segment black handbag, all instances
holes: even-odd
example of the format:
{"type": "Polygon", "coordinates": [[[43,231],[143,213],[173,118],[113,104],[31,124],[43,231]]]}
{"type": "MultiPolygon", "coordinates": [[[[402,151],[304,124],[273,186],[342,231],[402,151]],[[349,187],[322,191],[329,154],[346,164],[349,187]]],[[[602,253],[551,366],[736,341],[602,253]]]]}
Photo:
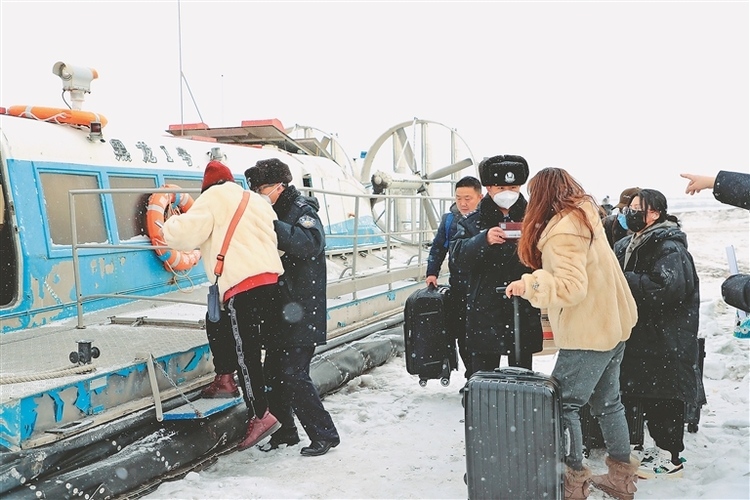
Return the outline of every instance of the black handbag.
{"type": "Polygon", "coordinates": [[[219,323],[221,312],[221,302],[218,284],[218,280],[223,271],[224,258],[234,231],[241,215],[244,211],[249,199],[249,192],[245,191],[242,199],[231,221],[223,242],[221,250],[218,256],[214,272],[216,279],[214,284],[210,285],[207,298],[207,315],[208,321],[215,323],[219,323]]]}

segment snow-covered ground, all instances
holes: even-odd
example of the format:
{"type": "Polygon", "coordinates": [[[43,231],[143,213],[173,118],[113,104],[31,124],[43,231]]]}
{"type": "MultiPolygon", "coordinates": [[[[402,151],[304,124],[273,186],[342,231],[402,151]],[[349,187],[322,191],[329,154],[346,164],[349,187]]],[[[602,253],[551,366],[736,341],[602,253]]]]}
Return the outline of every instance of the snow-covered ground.
{"type": "MultiPolygon", "coordinates": [[[[267,453],[252,449],[222,457],[210,468],[188,474],[184,479],[164,484],[145,498],[156,499],[352,499],[356,498],[385,499],[405,498],[466,499],[463,409],[458,391],[464,382],[462,371],[454,372],[450,387],[443,387],[435,380],[422,389],[415,376],[407,375],[403,357],[396,357],[383,366],[357,378],[336,393],[325,397],[324,404],[333,416],[342,438],[342,444],[324,456],[311,458],[301,457],[298,451],[308,440],[296,446],[267,453]]],[[[750,339],[739,339],[732,336],[735,312],[721,300],[720,285],[727,273],[725,246],[735,245],[741,272],[748,272],[750,213],[739,209],[713,209],[676,213],[682,221],[700,275],[702,296],[700,334],[707,339],[704,378],[708,403],[703,409],[698,433],[686,433],[685,473],[683,478],[639,481],[637,499],[750,499],[750,339]]],[[[534,357],[534,370],[550,374],[555,361],[554,355],[534,357]]],[[[587,462],[597,473],[604,470],[602,452],[595,451],[587,462]]],[[[593,500],[609,498],[595,489],[589,498],[593,500]]]]}

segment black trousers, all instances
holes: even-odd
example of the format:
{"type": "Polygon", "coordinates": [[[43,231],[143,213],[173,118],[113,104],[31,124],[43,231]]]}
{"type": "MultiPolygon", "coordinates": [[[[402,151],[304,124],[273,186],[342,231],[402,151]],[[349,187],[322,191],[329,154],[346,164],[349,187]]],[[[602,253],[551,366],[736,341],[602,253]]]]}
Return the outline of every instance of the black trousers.
{"type": "Polygon", "coordinates": [[[283,426],[278,431],[283,437],[298,435],[293,415],[296,415],[311,441],[330,441],[340,439],[337,430],[329,413],[324,407],[317,390],[309,375],[310,363],[315,349],[312,345],[298,347],[274,348],[267,350],[264,363],[268,389],[267,393],[270,411],[283,426]]]}
{"type": "Polygon", "coordinates": [[[243,390],[243,396],[252,416],[262,417],[268,407],[266,395],[266,382],[261,357],[261,351],[263,343],[260,332],[260,325],[274,316],[278,300],[275,295],[278,289],[277,285],[265,285],[237,294],[225,302],[220,321],[216,323],[206,323],[208,341],[214,360],[216,374],[227,374],[237,371],[240,384],[243,390]]]}
{"type": "MultiPolygon", "coordinates": [[[[472,375],[478,371],[491,371],[498,367],[503,354],[487,352],[477,352],[475,351],[470,353],[469,360],[467,367],[467,379],[472,375]]],[[[509,366],[516,367],[520,367],[532,369],[532,359],[533,353],[529,352],[522,352],[520,360],[516,360],[515,352],[507,353],[509,366]]]]}
{"type": "Polygon", "coordinates": [[[654,440],[657,447],[670,452],[673,459],[677,459],[684,449],[685,405],[684,401],[673,399],[663,399],[641,398],[642,406],[649,433],[654,440]]]}

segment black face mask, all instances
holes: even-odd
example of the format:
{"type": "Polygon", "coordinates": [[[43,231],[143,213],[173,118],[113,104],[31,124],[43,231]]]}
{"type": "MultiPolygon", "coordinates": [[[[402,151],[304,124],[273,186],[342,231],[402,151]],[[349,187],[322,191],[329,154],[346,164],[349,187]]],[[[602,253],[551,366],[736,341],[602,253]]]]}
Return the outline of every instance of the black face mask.
{"type": "Polygon", "coordinates": [[[642,230],[646,227],[645,215],[645,211],[636,211],[630,210],[625,214],[626,224],[628,229],[636,233],[642,230]]]}

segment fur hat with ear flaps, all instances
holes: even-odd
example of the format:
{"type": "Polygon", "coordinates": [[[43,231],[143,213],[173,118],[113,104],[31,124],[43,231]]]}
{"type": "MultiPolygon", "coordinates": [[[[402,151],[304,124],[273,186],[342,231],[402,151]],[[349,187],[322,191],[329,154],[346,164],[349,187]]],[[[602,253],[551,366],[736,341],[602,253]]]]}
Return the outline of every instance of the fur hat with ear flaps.
{"type": "Polygon", "coordinates": [[[498,155],[483,160],[479,165],[480,180],[483,186],[518,186],[522,185],[527,181],[529,174],[529,168],[527,162],[523,157],[514,155],[498,155]]]}
{"type": "Polygon", "coordinates": [[[204,174],[201,190],[202,193],[212,186],[218,184],[228,181],[234,181],[234,178],[229,168],[218,161],[212,160],[207,165],[204,174]]]}
{"type": "Polygon", "coordinates": [[[263,185],[281,183],[288,184],[292,182],[292,175],[288,166],[280,160],[275,158],[264,160],[259,160],[256,165],[246,170],[245,175],[250,188],[254,190],[263,185]]]}

